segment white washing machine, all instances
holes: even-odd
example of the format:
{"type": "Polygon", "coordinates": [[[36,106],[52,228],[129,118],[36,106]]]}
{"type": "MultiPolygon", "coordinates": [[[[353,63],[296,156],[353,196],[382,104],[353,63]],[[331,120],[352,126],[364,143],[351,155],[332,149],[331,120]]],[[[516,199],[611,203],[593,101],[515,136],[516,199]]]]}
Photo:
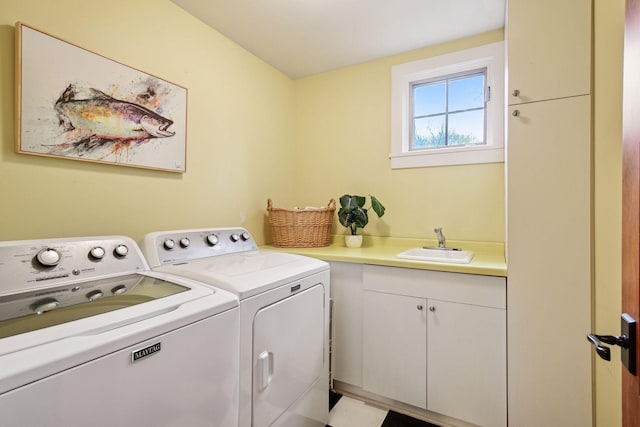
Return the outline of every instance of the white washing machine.
{"type": "Polygon", "coordinates": [[[151,233],[146,236],[142,248],[153,270],[175,274],[232,292],[240,298],[240,380],[239,427],[287,426],[294,427],[325,426],[328,420],[328,398],[329,268],[327,263],[319,260],[287,253],[259,250],[250,234],[243,228],[214,228],[206,229],[168,231],[151,233]]]}
{"type": "Polygon", "coordinates": [[[99,237],[0,242],[0,405],[1,423],[3,427],[46,426],[64,427],[213,426],[237,427],[238,397],[239,306],[237,297],[230,293],[201,285],[191,280],[151,271],[136,243],[126,236],[99,237]]]}

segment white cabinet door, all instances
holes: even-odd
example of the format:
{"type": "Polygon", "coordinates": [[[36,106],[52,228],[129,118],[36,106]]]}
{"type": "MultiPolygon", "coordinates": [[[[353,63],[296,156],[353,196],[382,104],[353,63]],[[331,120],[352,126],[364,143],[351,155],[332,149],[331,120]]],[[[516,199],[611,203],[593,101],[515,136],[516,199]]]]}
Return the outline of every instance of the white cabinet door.
{"type": "Polygon", "coordinates": [[[510,107],[510,114],[516,109],[521,113],[516,117],[510,116],[507,167],[507,237],[508,284],[507,293],[508,321],[508,361],[509,419],[511,425],[580,426],[591,425],[592,384],[591,379],[591,354],[585,350],[585,332],[591,328],[591,177],[590,95],[510,107]]]}
{"type": "Polygon", "coordinates": [[[364,291],[363,334],[363,390],[426,409],[426,299],[371,291],[364,291]]]}
{"type": "Polygon", "coordinates": [[[506,310],[434,300],[428,300],[427,321],[427,379],[427,409],[486,427],[506,426],[506,310]]]}
{"type": "Polygon", "coordinates": [[[514,104],[588,94],[590,90],[591,50],[591,0],[509,0],[507,17],[508,103],[514,104]],[[519,96],[513,96],[513,90],[519,90],[519,96]]]}
{"type": "Polygon", "coordinates": [[[332,377],[336,380],[360,387],[362,386],[362,310],[363,264],[336,262],[330,262],[331,297],[333,301],[332,350],[332,377]]]}

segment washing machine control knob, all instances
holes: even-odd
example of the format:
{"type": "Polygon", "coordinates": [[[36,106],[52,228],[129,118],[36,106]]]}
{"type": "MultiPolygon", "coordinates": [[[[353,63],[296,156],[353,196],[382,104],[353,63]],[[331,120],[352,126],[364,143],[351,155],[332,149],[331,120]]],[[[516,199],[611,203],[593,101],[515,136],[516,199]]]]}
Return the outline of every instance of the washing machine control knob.
{"type": "Polygon", "coordinates": [[[54,309],[58,307],[59,303],[56,299],[52,298],[46,298],[35,302],[32,308],[35,314],[40,315],[46,312],[54,309]]]}
{"type": "Polygon", "coordinates": [[[98,260],[102,259],[105,255],[105,249],[99,246],[97,246],[92,248],[91,249],[89,253],[89,254],[92,259],[98,260]]]}
{"type": "Polygon", "coordinates": [[[239,239],[240,241],[240,236],[238,234],[234,233],[235,234],[231,234],[230,238],[232,242],[238,242],[239,239]]]}
{"type": "Polygon", "coordinates": [[[190,239],[186,237],[180,239],[180,246],[183,248],[187,248],[190,244],[190,239]]]}
{"type": "Polygon", "coordinates": [[[56,249],[52,248],[44,248],[37,253],[36,258],[37,262],[41,265],[47,267],[52,267],[58,265],[61,260],[61,254],[56,249]]]}
{"type": "Polygon", "coordinates": [[[120,244],[116,246],[114,250],[114,255],[119,258],[121,258],[125,257],[128,253],[129,250],[127,246],[123,244],[120,244]]]}
{"type": "Polygon", "coordinates": [[[242,233],[241,236],[240,236],[243,241],[248,241],[251,237],[249,233],[245,231],[245,232],[242,233]]]}
{"type": "Polygon", "coordinates": [[[211,246],[215,246],[219,241],[218,237],[214,234],[208,234],[206,238],[206,242],[211,246]]]}
{"type": "Polygon", "coordinates": [[[94,301],[100,298],[104,295],[102,291],[100,290],[95,290],[90,292],[86,295],[86,296],[89,301],[94,301]]]}
{"type": "Polygon", "coordinates": [[[175,245],[175,243],[173,239],[166,239],[163,243],[164,248],[168,250],[170,250],[174,249],[175,245]]]}
{"type": "Polygon", "coordinates": [[[127,289],[125,285],[119,285],[111,289],[111,293],[114,295],[119,295],[124,293],[127,289]]]}

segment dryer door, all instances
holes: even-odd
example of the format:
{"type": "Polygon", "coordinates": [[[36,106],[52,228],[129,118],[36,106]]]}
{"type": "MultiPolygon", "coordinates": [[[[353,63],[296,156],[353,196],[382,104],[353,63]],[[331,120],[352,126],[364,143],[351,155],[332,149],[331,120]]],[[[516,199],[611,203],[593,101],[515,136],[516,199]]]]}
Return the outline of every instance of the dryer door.
{"type": "Polygon", "coordinates": [[[254,427],[269,426],[312,386],[322,372],[324,348],[324,288],[320,284],[261,309],[254,318],[253,332],[253,410],[252,415],[254,427]]]}

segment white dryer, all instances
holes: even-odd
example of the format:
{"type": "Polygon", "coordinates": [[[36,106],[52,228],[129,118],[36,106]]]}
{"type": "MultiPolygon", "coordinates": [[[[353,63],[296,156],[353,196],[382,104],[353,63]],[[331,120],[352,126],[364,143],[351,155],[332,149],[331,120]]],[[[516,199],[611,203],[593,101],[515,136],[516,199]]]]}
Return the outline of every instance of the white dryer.
{"type": "Polygon", "coordinates": [[[142,426],[237,427],[239,326],[238,298],[231,293],[204,286],[188,279],[150,270],[136,243],[125,236],[99,237],[0,242],[0,413],[3,427],[46,426],[84,427],[142,426]]]}
{"type": "Polygon", "coordinates": [[[142,248],[153,270],[182,276],[235,293],[240,298],[240,380],[239,427],[287,426],[294,427],[324,427],[328,420],[328,406],[329,268],[327,263],[319,260],[287,253],[259,250],[250,234],[243,228],[214,228],[206,229],[166,231],[151,233],[146,236],[142,248]]]}

